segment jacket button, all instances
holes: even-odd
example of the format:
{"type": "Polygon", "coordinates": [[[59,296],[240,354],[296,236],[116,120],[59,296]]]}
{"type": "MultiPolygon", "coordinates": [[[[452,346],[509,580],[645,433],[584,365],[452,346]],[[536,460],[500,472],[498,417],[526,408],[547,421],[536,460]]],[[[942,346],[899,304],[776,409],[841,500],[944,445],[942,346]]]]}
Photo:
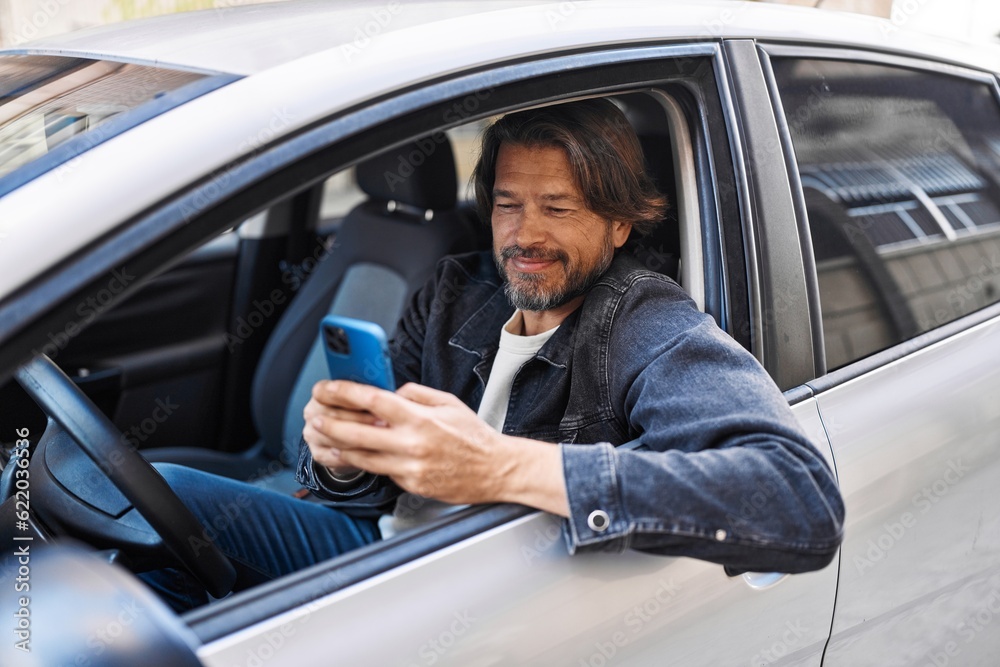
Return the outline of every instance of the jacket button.
{"type": "Polygon", "coordinates": [[[723,529],[718,529],[715,534],[715,539],[721,542],[726,540],[727,536],[727,532],[723,529]]]}
{"type": "Polygon", "coordinates": [[[610,517],[604,510],[596,510],[591,512],[587,521],[589,527],[596,532],[604,532],[610,525],[610,517]]]}

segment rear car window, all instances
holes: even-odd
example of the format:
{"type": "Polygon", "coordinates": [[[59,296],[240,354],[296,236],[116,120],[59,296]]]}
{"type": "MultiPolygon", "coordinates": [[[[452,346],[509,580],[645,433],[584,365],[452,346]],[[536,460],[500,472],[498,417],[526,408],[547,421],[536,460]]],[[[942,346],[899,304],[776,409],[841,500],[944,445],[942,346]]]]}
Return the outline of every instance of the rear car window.
{"type": "Polygon", "coordinates": [[[846,61],[775,58],[773,65],[800,173],[817,268],[827,365],[832,370],[1000,301],[1000,114],[992,86],[979,81],[898,67],[846,61]]]}
{"type": "MultiPolygon", "coordinates": [[[[457,197],[459,202],[471,202],[474,198],[471,176],[478,156],[479,139],[481,134],[493,119],[483,119],[451,128],[445,131],[451,143],[455,156],[458,185],[457,197]]],[[[345,215],[355,206],[365,200],[366,196],[357,185],[353,167],[330,176],[324,184],[320,215],[321,221],[337,221],[345,215]]]]}
{"type": "Polygon", "coordinates": [[[4,193],[5,178],[75,140],[82,151],[108,138],[114,132],[97,130],[114,118],[172,92],[212,76],[202,73],[102,60],[35,55],[0,55],[0,194],[4,193]]]}

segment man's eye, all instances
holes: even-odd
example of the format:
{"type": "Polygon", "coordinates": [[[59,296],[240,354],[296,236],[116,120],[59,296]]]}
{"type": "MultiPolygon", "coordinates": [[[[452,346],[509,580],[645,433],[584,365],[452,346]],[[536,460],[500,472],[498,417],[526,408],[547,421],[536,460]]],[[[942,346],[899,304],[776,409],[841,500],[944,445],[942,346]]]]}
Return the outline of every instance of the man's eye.
{"type": "Polygon", "coordinates": [[[571,210],[567,208],[562,208],[550,207],[549,212],[554,215],[565,215],[571,210]]]}
{"type": "Polygon", "coordinates": [[[502,211],[512,211],[517,208],[517,204],[507,203],[497,203],[496,208],[502,211]]]}

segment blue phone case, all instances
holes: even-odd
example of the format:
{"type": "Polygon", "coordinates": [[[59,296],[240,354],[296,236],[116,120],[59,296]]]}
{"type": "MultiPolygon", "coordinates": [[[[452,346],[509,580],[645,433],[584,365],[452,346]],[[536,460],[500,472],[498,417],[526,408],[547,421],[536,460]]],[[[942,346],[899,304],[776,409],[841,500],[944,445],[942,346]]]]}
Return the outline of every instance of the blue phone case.
{"type": "Polygon", "coordinates": [[[391,361],[388,352],[387,338],[383,329],[377,324],[367,321],[339,316],[329,315],[324,318],[320,325],[320,334],[326,356],[331,379],[345,379],[394,391],[395,387],[391,361]]]}

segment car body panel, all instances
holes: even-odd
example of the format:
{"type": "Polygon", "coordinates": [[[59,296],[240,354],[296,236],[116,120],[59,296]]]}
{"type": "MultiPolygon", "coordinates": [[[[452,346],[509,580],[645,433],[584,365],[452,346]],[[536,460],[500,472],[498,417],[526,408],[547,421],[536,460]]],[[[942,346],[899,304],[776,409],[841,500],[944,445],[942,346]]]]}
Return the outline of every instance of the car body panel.
{"type": "MultiPolygon", "coordinates": [[[[655,5],[636,3],[633,11],[621,3],[551,3],[469,15],[379,34],[355,54],[339,45],[270,68],[193,101],[167,115],[145,122],[127,142],[110,140],[0,200],[0,233],[17,239],[21,249],[17,270],[0,276],[0,299],[46,269],[43,258],[57,261],[151,205],[195,180],[208,177],[250,151],[346,108],[411,85],[512,58],[538,57],[561,50],[686,39],[710,40],[722,37],[792,38],[825,41],[839,36],[850,44],[888,46],[911,52],[934,52],[939,58],[970,57],[970,51],[946,40],[920,39],[903,31],[887,31],[883,23],[834,14],[825,17],[822,33],[805,31],[793,13],[744,3],[713,2],[700,4],[655,5]],[[79,208],[100,179],[122,183],[122,196],[96,209],[79,208]],[[192,166],[186,147],[201,146],[204,158],[192,166]],[[150,147],[146,153],[136,156],[131,141],[150,147]],[[108,171],[79,168],[96,160],[108,171]],[[41,212],[33,206],[32,201],[52,202],[41,212]],[[36,233],[30,233],[25,217],[33,219],[36,233]],[[457,51],[467,55],[460,61],[453,56],[457,51]]],[[[164,56],[162,63],[225,72],[223,64],[208,55],[190,61],[164,56]]],[[[87,48],[83,39],[75,49],[49,50],[40,45],[5,52],[107,55],[87,48]]],[[[1000,71],[1000,55],[982,48],[971,52],[975,61],[1000,71]]],[[[0,263],[9,264],[5,249],[15,244],[1,244],[0,263]]],[[[119,57],[146,62],[146,58],[117,52],[119,57]]],[[[420,4],[400,6],[417,9],[420,4]]]]}
{"type": "MultiPolygon", "coordinates": [[[[676,664],[706,666],[773,663],[818,666],[829,633],[837,582],[837,560],[819,572],[781,577],[773,584],[761,586],[753,575],[727,576],[719,566],[686,558],[673,558],[637,553],[568,555],[557,519],[539,512],[503,525],[201,647],[197,655],[208,667],[250,664],[280,653],[281,663],[306,667],[332,664],[401,666],[420,665],[535,665],[676,664]]],[[[830,461],[814,399],[809,399],[792,406],[801,423],[830,461]]],[[[767,500],[750,497],[740,510],[753,515],[767,500]]],[[[317,590],[326,582],[317,578],[317,590]]]]}
{"type": "Polygon", "coordinates": [[[991,664],[1000,653],[1000,635],[975,616],[985,608],[987,622],[1000,608],[1000,505],[985,500],[995,493],[1000,473],[1000,319],[994,319],[816,395],[835,455],[840,483],[851,525],[842,547],[841,576],[834,630],[826,665],[882,665],[886,654],[895,653],[908,665],[931,659],[931,655],[959,656],[958,664],[991,664]]]}
{"type": "Polygon", "coordinates": [[[287,4],[221,7],[211,11],[189,12],[85,30],[36,40],[9,51],[60,54],[89,54],[129,61],[148,62],[248,75],[329,49],[339,49],[346,60],[371,50],[393,50],[395,33],[432,34],[438,25],[448,30],[446,45],[470,58],[476,52],[468,47],[500,39],[524,54],[535,50],[532,44],[546,49],[590,45],[606,45],[623,41],[714,39],[772,39],[816,44],[829,43],[892,51],[961,62],[996,71],[1000,60],[997,49],[906,30],[892,21],[842,12],[825,12],[820,22],[809,9],[724,0],[643,2],[632,0],[590,0],[586,2],[538,2],[527,0],[482,0],[459,7],[446,0],[395,1],[377,5],[360,0],[332,3],[325,0],[287,4]]]}
{"type": "MultiPolygon", "coordinates": [[[[1000,505],[989,501],[1000,471],[1000,358],[1000,319],[952,335],[935,331],[889,351],[899,358],[838,384],[835,377],[794,387],[794,412],[838,476],[848,502],[847,537],[842,554],[819,572],[790,576],[751,574],[729,577],[718,564],[637,553],[568,555],[556,519],[541,513],[526,515],[454,543],[440,535],[437,549],[414,557],[405,537],[377,545],[404,562],[352,582],[338,579],[343,558],[296,575],[296,585],[315,585],[312,601],[282,608],[281,580],[210,607],[213,634],[197,653],[205,665],[452,664],[550,664],[820,665],[879,664],[901,654],[911,662],[959,652],[963,661],[986,663],[1000,651],[994,631],[975,614],[1000,608],[1000,505]],[[943,492],[919,504],[913,491],[940,483],[943,492]]],[[[767,356],[800,365],[804,354],[820,374],[810,314],[809,278],[788,193],[799,187],[776,142],[783,132],[779,105],[757,106],[768,95],[753,40],[828,44],[1000,71],[999,52],[907,33],[888,22],[796,9],[723,2],[673,3],[595,1],[586,3],[482,3],[470,14],[449,2],[386,4],[386,16],[360,3],[232,8],[46,40],[8,53],[84,54],[246,76],[118,135],[0,199],[0,264],[16,268],[0,273],[0,308],[72,260],[99,265],[94,245],[138,219],[147,221],[186,194],[227,190],[242,168],[265,173],[304,157],[282,153],[295,142],[333,143],[439,101],[497,84],[529,64],[550,72],[617,61],[704,57],[716,66],[729,135],[712,139],[731,144],[743,230],[757,341],[768,335],[767,356]],[[754,169],[774,169],[765,175],[769,191],[782,194],[782,209],[762,235],[751,223],[767,202],[754,169]],[[729,70],[721,44],[725,38],[739,39],[743,65],[729,70]],[[265,54],[268,36],[280,30],[281,44],[265,54]],[[778,237],[791,252],[758,247],[778,237]],[[782,300],[783,290],[795,291],[794,308],[782,300]]],[[[177,231],[142,228],[129,243],[145,249],[177,231]]],[[[705,228],[687,238],[687,253],[720,230],[705,228]]],[[[197,219],[213,201],[207,196],[184,213],[186,223],[197,219]]],[[[748,298],[722,288],[705,299],[748,298]]],[[[753,493],[742,507],[751,514],[761,506],[753,493]]],[[[186,616],[196,632],[203,616],[186,616]]]]}

